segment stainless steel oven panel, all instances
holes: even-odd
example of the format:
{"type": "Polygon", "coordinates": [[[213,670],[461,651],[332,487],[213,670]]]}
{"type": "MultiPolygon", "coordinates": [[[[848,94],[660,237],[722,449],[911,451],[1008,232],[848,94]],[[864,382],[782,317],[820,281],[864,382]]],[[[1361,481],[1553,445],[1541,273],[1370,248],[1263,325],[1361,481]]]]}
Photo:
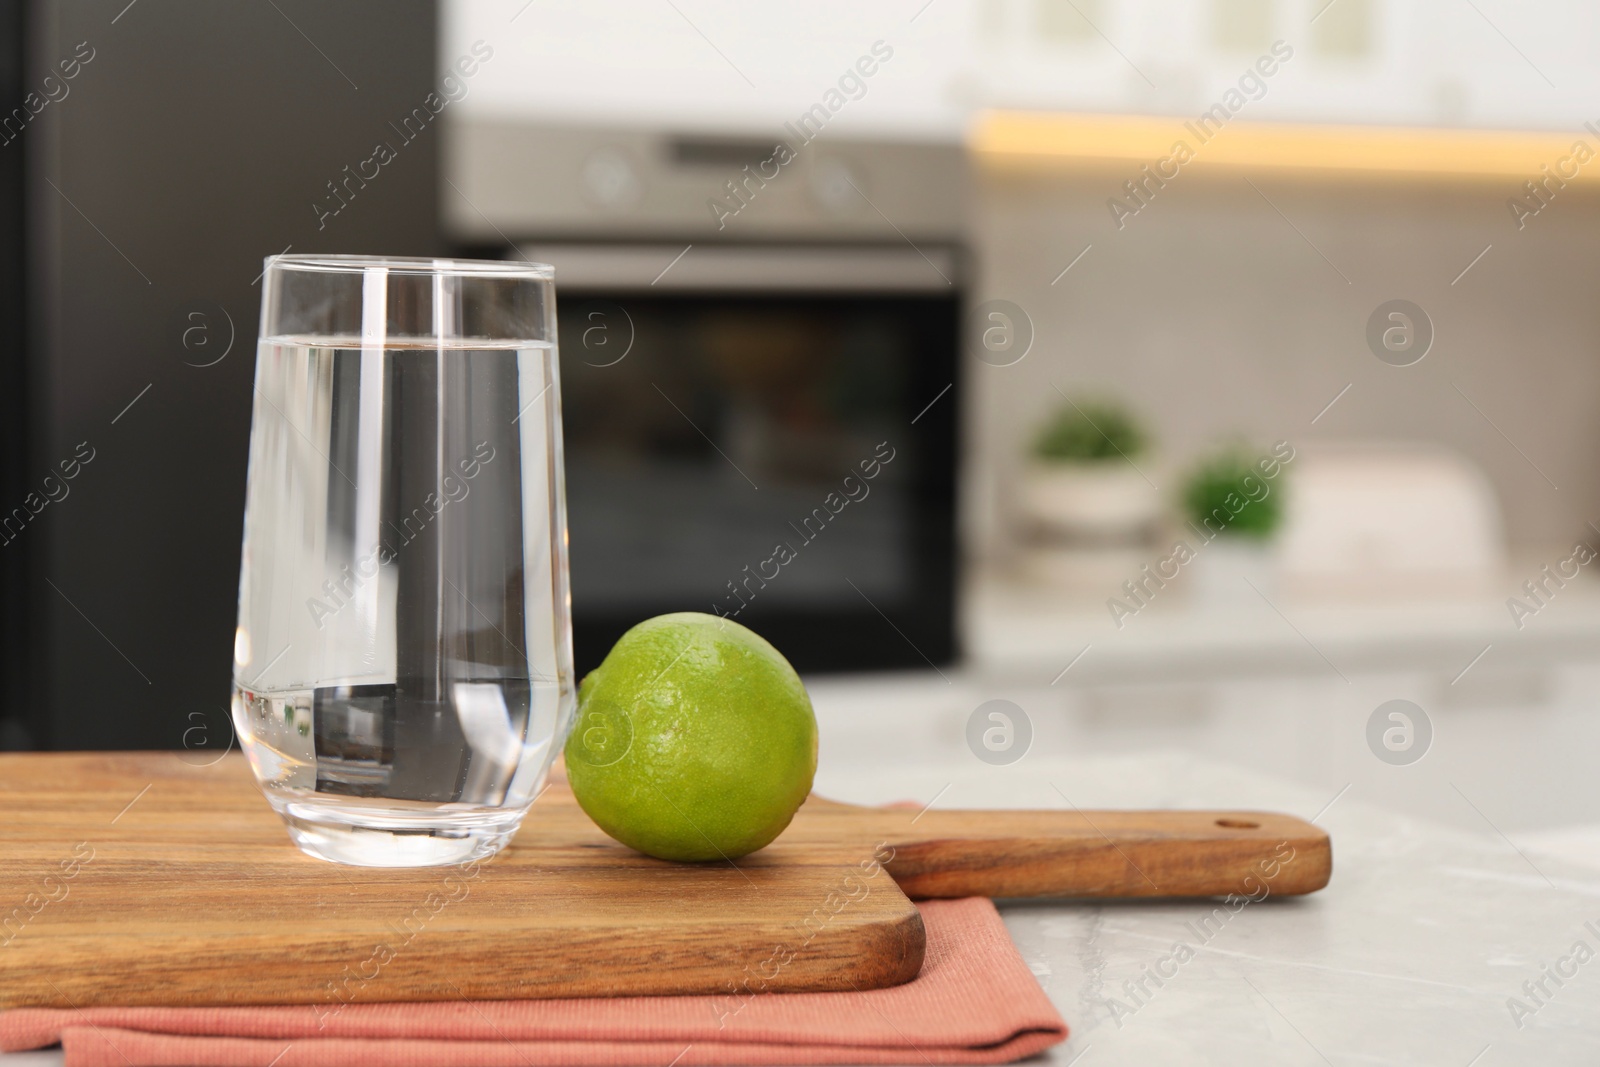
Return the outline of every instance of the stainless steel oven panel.
{"type": "Polygon", "coordinates": [[[856,141],[830,134],[803,143],[780,123],[766,134],[730,137],[634,129],[547,125],[468,118],[446,125],[440,212],[447,230],[462,243],[485,243],[512,237],[749,241],[960,241],[964,227],[969,168],[961,144],[953,142],[856,141]],[[785,165],[770,162],[780,140],[795,152],[785,165]],[[720,199],[722,213],[710,206],[720,199]]]}
{"type": "Polygon", "coordinates": [[[561,291],[672,291],[945,293],[956,291],[960,281],[958,256],[951,247],[868,247],[848,248],[807,246],[759,247],[718,245],[549,243],[520,244],[516,254],[529,261],[553,264],[561,291]]]}

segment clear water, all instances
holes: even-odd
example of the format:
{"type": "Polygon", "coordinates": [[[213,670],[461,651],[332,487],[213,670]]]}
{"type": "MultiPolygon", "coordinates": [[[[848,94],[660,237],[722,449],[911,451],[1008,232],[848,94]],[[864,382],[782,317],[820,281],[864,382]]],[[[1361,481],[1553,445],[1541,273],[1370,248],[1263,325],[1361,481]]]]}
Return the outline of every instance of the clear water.
{"type": "Polygon", "coordinates": [[[546,343],[486,347],[309,342],[272,337],[260,343],[236,645],[233,717],[245,751],[264,790],[295,829],[297,817],[318,833],[363,826],[424,835],[478,825],[511,829],[542,783],[573,710],[555,349],[546,343]]]}

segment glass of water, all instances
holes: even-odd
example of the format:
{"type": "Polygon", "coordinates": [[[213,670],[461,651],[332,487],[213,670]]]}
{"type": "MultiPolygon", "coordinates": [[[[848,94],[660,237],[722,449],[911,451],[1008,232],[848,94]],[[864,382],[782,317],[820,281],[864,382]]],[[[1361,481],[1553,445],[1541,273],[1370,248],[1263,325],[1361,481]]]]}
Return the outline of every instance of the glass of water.
{"type": "Polygon", "coordinates": [[[261,788],[302,850],[327,860],[367,866],[402,867],[456,863],[496,852],[512,837],[563,743],[574,709],[554,282],[549,266],[522,263],[284,254],[265,261],[236,637],[232,716],[261,788]]]}

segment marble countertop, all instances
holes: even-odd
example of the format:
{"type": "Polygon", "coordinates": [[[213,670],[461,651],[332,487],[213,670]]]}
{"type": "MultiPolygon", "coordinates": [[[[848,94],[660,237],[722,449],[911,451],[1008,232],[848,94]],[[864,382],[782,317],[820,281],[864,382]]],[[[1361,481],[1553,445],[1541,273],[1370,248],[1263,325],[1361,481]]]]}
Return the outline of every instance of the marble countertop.
{"type": "Polygon", "coordinates": [[[1215,901],[1098,903],[1004,902],[1002,912],[1020,951],[1072,1029],[1071,1039],[1046,1057],[1054,1064],[1225,1065],[1427,1065],[1600,1064],[1600,957],[1581,963],[1571,954],[1579,941],[1600,955],[1600,837],[1566,835],[1545,850],[1512,844],[1487,825],[1479,835],[1394,815],[1350,798],[1175,754],[1023,762],[1007,767],[973,769],[971,762],[866,774],[835,767],[817,788],[862,803],[938,796],[937,807],[1062,807],[1057,787],[1079,807],[1231,807],[1280,810],[1313,819],[1333,835],[1334,873],[1328,888],[1305,898],[1268,898],[1208,923],[1215,901]],[[1542,970],[1546,964],[1577,972],[1557,986],[1542,970]],[[1542,979],[1550,995],[1535,1000],[1522,986],[1542,979]],[[1170,976],[1159,985],[1144,976],[1147,966],[1170,976]],[[1511,997],[1529,1009],[1513,1016],[1511,997]]]}
{"type": "MultiPolygon", "coordinates": [[[[1218,917],[1214,901],[1098,903],[1002,902],[1004,918],[1022,955],[1071,1027],[1071,1039],[1044,1057],[1052,1064],[1225,1065],[1446,1065],[1450,1067],[1600,1064],[1600,954],[1600,896],[1600,835],[1569,834],[1545,843],[1513,843],[1488,825],[1478,834],[1397,816],[1344,794],[1321,791],[1187,756],[1157,753],[1085,759],[1030,759],[1005,767],[976,766],[971,760],[888,768],[833,760],[818,776],[819,793],[868,804],[918,798],[944,808],[1063,807],[1063,794],[1080,807],[1212,807],[1273,809],[1313,818],[1334,837],[1334,874],[1329,888],[1305,898],[1267,898],[1218,917]],[[1546,965],[1568,972],[1559,985],[1545,974],[1546,965]],[[1146,968],[1167,976],[1157,985],[1146,968]]],[[[0,1067],[56,1067],[60,1052],[0,1056],[0,1067]]]]}

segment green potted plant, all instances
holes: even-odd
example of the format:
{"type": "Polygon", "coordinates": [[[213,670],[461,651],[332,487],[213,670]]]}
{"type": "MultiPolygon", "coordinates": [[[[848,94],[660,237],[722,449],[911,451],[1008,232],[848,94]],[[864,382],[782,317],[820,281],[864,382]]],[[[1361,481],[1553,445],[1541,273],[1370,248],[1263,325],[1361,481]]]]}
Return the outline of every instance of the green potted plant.
{"type": "Polygon", "coordinates": [[[1033,525],[1053,538],[1101,544],[1130,544],[1144,540],[1159,520],[1162,508],[1159,492],[1136,464],[1148,454],[1149,436],[1127,408],[1112,401],[1068,402],[1036,431],[1023,486],[1024,506],[1033,525]]]}
{"type": "Polygon", "coordinates": [[[1274,450],[1253,450],[1241,445],[1228,445],[1200,459],[1184,480],[1180,505],[1185,523],[1184,539],[1195,549],[1193,588],[1196,597],[1210,603],[1257,599],[1257,593],[1267,594],[1271,576],[1271,540],[1283,523],[1283,470],[1287,459],[1274,450]]]}

